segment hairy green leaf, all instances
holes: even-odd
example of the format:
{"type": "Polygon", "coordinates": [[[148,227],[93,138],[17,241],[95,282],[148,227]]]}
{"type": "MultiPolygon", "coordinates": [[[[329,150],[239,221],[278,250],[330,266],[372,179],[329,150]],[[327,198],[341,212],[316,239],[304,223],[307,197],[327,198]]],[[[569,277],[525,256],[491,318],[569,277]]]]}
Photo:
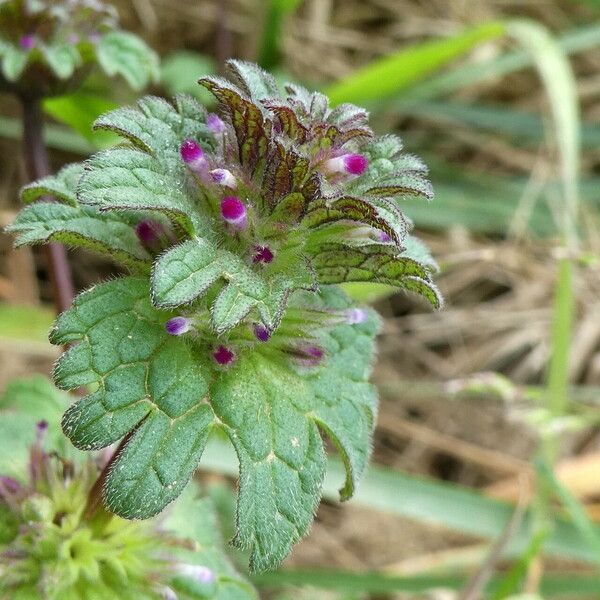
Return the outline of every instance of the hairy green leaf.
{"type": "Polygon", "coordinates": [[[112,31],[102,37],[97,47],[97,57],[101,66],[109,76],[122,75],[133,89],[140,90],[147,86],[150,82],[159,80],[159,62],[156,53],[147,46],[141,39],[134,35],[123,31],[112,31]]]}
{"type": "Polygon", "coordinates": [[[63,167],[55,176],[48,176],[31,183],[22,188],[20,194],[21,201],[25,203],[30,203],[44,196],[49,195],[65,203],[75,206],[78,204],[76,194],[77,186],[80,179],[84,172],[84,166],[80,163],[76,163],[63,167]]]}
{"type": "Polygon", "coordinates": [[[90,207],[71,206],[50,202],[38,202],[28,206],[20,212],[16,220],[6,230],[17,234],[16,242],[17,246],[53,241],[61,242],[72,247],[84,247],[112,257],[123,264],[138,267],[142,266],[149,267],[151,257],[141,245],[130,223],[124,220],[117,214],[101,213],[90,207]]]}
{"type": "Polygon", "coordinates": [[[127,440],[113,465],[105,485],[104,493],[108,507],[115,513],[128,518],[145,518],[157,513],[180,493],[195,469],[213,424],[212,412],[207,401],[208,390],[207,375],[209,369],[195,358],[185,344],[165,333],[160,314],[150,304],[147,279],[128,277],[97,286],[79,296],[72,307],[60,316],[51,335],[51,342],[58,344],[77,342],[61,358],[55,368],[55,383],[64,390],[94,383],[98,389],[71,406],[63,418],[63,429],[76,447],[83,449],[102,448],[126,436],[127,440]]]}

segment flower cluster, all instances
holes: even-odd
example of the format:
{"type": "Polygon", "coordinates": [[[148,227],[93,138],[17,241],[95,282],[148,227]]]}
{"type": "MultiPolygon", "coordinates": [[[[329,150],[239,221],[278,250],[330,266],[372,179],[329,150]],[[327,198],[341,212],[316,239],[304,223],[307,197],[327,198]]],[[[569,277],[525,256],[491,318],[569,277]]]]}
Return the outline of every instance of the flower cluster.
{"type": "Polygon", "coordinates": [[[116,10],[110,5],[101,0],[4,0],[0,5],[0,83],[4,88],[27,97],[39,97],[63,93],[79,84],[80,77],[74,76],[85,74],[86,68],[97,61],[109,75],[118,73],[124,76],[133,87],[141,88],[148,79],[156,75],[157,59],[150,49],[137,37],[119,30],[116,10]],[[130,68],[137,69],[137,74],[130,72],[127,66],[118,64],[118,60],[123,58],[124,52],[133,63],[130,68]]]}
{"type": "Polygon", "coordinates": [[[106,513],[101,509],[95,513],[90,510],[90,495],[94,482],[100,473],[101,457],[81,463],[64,459],[43,449],[48,423],[42,420],[37,427],[37,440],[31,448],[27,469],[29,476],[25,483],[0,474],[0,598],[33,597],[52,599],[95,597],[101,599],[122,598],[175,599],[179,597],[173,588],[195,586],[209,595],[216,591],[216,573],[206,566],[181,561],[168,546],[186,544],[161,529],[160,524],[147,522],[129,523],[106,513]]]}

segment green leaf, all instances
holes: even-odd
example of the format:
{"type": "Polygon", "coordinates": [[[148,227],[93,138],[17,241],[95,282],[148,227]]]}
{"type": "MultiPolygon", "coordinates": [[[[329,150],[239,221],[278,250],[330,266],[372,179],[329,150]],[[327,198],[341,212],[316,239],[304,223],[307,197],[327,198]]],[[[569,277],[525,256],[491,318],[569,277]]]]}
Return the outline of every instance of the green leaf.
{"type": "Polygon", "coordinates": [[[144,210],[155,211],[167,215],[171,220],[190,232],[194,230],[191,215],[196,214],[189,197],[178,188],[179,180],[174,177],[168,166],[144,152],[130,148],[118,148],[98,153],[88,161],[90,169],[82,178],[78,190],[78,199],[83,204],[88,204],[102,210],[144,210]]]}
{"type": "Polygon", "coordinates": [[[204,123],[206,110],[192,97],[182,95],[176,97],[174,106],[162,98],[148,95],[137,102],[137,108],[125,107],[117,109],[102,115],[94,122],[94,129],[110,131],[128,139],[133,145],[163,161],[177,159],[177,164],[181,169],[179,157],[179,148],[182,141],[188,138],[194,139],[208,145],[212,144],[212,139],[204,123]]]}
{"type": "Polygon", "coordinates": [[[422,296],[429,301],[434,308],[440,308],[443,302],[440,294],[436,287],[429,279],[429,269],[408,256],[390,254],[384,247],[376,246],[357,248],[342,247],[333,245],[322,249],[313,259],[313,264],[317,271],[321,282],[328,283],[357,282],[371,282],[384,283],[403,288],[422,296]]]}
{"type": "Polygon", "coordinates": [[[255,355],[249,355],[233,369],[222,374],[215,383],[212,398],[214,409],[237,452],[240,464],[240,485],[238,502],[237,531],[234,543],[237,547],[251,549],[250,569],[260,571],[274,567],[286,557],[293,544],[301,539],[308,529],[319,501],[325,469],[325,455],[316,423],[306,416],[311,406],[312,396],[309,384],[271,361],[261,360],[255,355]]]}
{"type": "Polygon", "coordinates": [[[57,77],[64,80],[69,79],[73,74],[76,68],[81,64],[82,60],[77,48],[72,44],[58,42],[47,45],[42,45],[40,49],[46,62],[57,77]]]}
{"type": "Polygon", "coordinates": [[[118,214],[102,213],[91,207],[78,207],[50,202],[38,202],[24,208],[19,214],[16,220],[5,229],[17,234],[16,245],[20,246],[54,241],[61,242],[72,247],[83,247],[112,257],[123,264],[135,267],[145,267],[149,268],[151,257],[141,245],[130,223],[118,214]]]}
{"type": "Polygon", "coordinates": [[[194,358],[185,343],[168,335],[163,328],[161,316],[150,304],[147,280],[128,277],[97,286],[77,297],[72,307],[60,316],[51,335],[51,341],[56,344],[78,343],[65,352],[55,367],[55,383],[66,390],[93,383],[98,389],[71,406],[63,418],[63,429],[76,447],[87,450],[102,448],[128,435],[127,442],[119,454],[107,479],[104,490],[107,506],[115,513],[126,518],[145,518],[156,514],[179,494],[195,469],[213,424],[212,412],[207,401],[208,386],[206,376],[209,370],[194,358]]]}
{"type": "MultiPolygon", "coordinates": [[[[275,567],[288,553],[292,544],[300,539],[307,530],[320,497],[325,467],[325,457],[318,427],[330,436],[342,454],[346,469],[346,483],[340,491],[343,500],[350,497],[367,462],[376,406],[376,392],[368,382],[373,351],[373,337],[379,325],[372,315],[367,322],[356,326],[343,325],[336,328],[322,342],[331,355],[324,367],[308,373],[290,371],[269,358],[255,353],[241,357],[235,368],[221,374],[211,388],[211,400],[214,409],[237,452],[240,464],[240,487],[238,505],[237,530],[234,545],[251,550],[250,568],[257,571],[275,567]]],[[[343,297],[330,296],[325,304],[335,309],[348,306],[343,297]]]]}
{"type": "Polygon", "coordinates": [[[25,69],[29,58],[29,53],[11,44],[7,44],[4,49],[3,52],[1,65],[2,73],[8,81],[13,82],[18,79],[25,69]]]}
{"type": "Polygon", "coordinates": [[[113,31],[103,35],[97,47],[97,58],[104,71],[110,76],[121,75],[134,90],[141,90],[151,82],[157,81],[159,77],[159,59],[155,52],[148,47],[140,38],[130,33],[122,31],[113,31]]]}
{"type": "Polygon", "coordinates": [[[77,206],[77,201],[76,192],[79,181],[84,172],[84,167],[82,163],[75,163],[64,167],[55,175],[48,176],[33,182],[23,187],[20,193],[20,198],[23,203],[30,203],[44,196],[48,195],[73,206],[77,206]]]}
{"type": "Polygon", "coordinates": [[[153,302],[157,307],[170,308],[190,304],[205,293],[214,284],[219,281],[225,282],[225,286],[220,292],[210,309],[214,328],[217,333],[223,333],[236,325],[256,306],[266,326],[273,329],[278,325],[290,291],[295,287],[295,281],[284,278],[275,278],[271,281],[264,280],[250,268],[236,255],[220,248],[208,241],[197,238],[184,242],[164,253],[154,264],[152,272],[152,286],[153,302]]]}

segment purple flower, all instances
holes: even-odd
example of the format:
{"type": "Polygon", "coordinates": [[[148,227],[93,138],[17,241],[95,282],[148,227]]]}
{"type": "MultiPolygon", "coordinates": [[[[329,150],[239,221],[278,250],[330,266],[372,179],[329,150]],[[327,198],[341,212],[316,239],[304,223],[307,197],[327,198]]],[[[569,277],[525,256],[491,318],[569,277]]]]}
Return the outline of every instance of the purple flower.
{"type": "Polygon", "coordinates": [[[380,242],[385,243],[391,242],[391,238],[389,234],[383,231],[378,231],[377,234],[380,242]]]}
{"type": "Polygon", "coordinates": [[[78,33],[73,32],[69,34],[68,40],[70,44],[75,45],[79,43],[81,39],[78,33]]]}
{"type": "Polygon", "coordinates": [[[21,486],[18,481],[10,477],[6,476],[0,476],[0,497],[3,491],[7,492],[10,494],[16,494],[21,490],[21,486]]]}
{"type": "Polygon", "coordinates": [[[361,175],[367,169],[368,161],[364,155],[358,154],[345,154],[326,161],[325,166],[326,170],[332,173],[344,173],[352,175],[361,175]]]}
{"type": "Polygon", "coordinates": [[[207,116],[206,121],[207,128],[214,134],[219,134],[225,132],[225,124],[219,116],[213,113],[209,113],[207,116]]]}
{"type": "Polygon", "coordinates": [[[33,49],[36,45],[37,41],[36,36],[32,34],[27,34],[20,37],[19,44],[22,49],[29,51],[33,49]]]}
{"type": "Polygon", "coordinates": [[[151,219],[144,219],[137,224],[135,229],[137,237],[143,245],[149,248],[155,248],[160,241],[160,238],[164,236],[164,229],[160,223],[151,219]]]}
{"type": "Polygon", "coordinates": [[[210,175],[213,181],[218,184],[227,187],[233,188],[233,189],[237,187],[237,182],[235,177],[229,170],[225,169],[218,168],[210,171],[210,175]]]}
{"type": "Polygon", "coordinates": [[[368,316],[367,312],[363,309],[359,308],[352,308],[347,310],[345,314],[346,318],[346,322],[351,325],[359,324],[365,322],[368,316]]]}
{"type": "Polygon", "coordinates": [[[257,339],[262,342],[266,342],[270,339],[271,335],[270,331],[262,324],[256,323],[254,326],[254,334],[257,339]]]}
{"type": "Polygon", "coordinates": [[[168,320],[165,324],[165,329],[170,335],[179,336],[188,332],[191,328],[191,320],[185,317],[181,316],[177,316],[168,320]]]}
{"type": "Polygon", "coordinates": [[[207,584],[211,584],[215,582],[216,578],[214,572],[206,566],[200,565],[195,565],[183,563],[183,564],[178,565],[178,570],[181,575],[191,578],[200,583],[207,584]]]}
{"type": "Polygon", "coordinates": [[[192,171],[197,172],[201,171],[206,167],[207,163],[206,157],[204,156],[204,152],[200,146],[195,140],[187,139],[181,144],[180,151],[181,158],[184,162],[192,171]]]}
{"type": "Polygon", "coordinates": [[[255,253],[253,257],[253,262],[256,263],[262,262],[267,264],[273,261],[274,256],[272,250],[267,246],[255,246],[255,253]]]}
{"type": "Polygon", "coordinates": [[[228,365],[233,361],[234,357],[234,353],[226,347],[224,345],[220,345],[215,351],[213,355],[214,360],[220,365],[228,365]]]}
{"type": "Polygon", "coordinates": [[[247,225],[247,212],[244,204],[238,197],[224,197],[221,202],[221,215],[226,222],[238,229],[244,229],[247,225]]]}

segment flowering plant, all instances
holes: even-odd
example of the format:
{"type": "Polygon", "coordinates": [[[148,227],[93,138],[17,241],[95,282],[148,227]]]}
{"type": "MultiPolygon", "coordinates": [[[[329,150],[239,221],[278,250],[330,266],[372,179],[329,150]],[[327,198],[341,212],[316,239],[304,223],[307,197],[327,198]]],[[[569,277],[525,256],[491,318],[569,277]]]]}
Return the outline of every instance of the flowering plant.
{"type": "Polygon", "coordinates": [[[14,381],[0,399],[0,439],[3,447],[0,462],[0,600],[25,600],[39,598],[46,600],[76,600],[93,598],[97,600],[189,600],[193,598],[256,600],[256,591],[235,570],[224,552],[218,515],[211,497],[200,497],[191,487],[158,520],[133,522],[124,520],[90,504],[94,497],[92,490],[107,458],[103,453],[89,455],[67,448],[57,426],[56,414],[68,399],[54,389],[46,379],[40,377],[28,380],[14,381]],[[16,440],[11,438],[17,429],[21,434],[16,440]],[[40,415],[49,418],[34,422],[40,415]]]}
{"type": "Polygon", "coordinates": [[[94,126],[120,134],[125,142],[23,188],[25,207],[11,227],[19,245],[55,241],[104,252],[129,269],[131,274],[93,287],[79,296],[55,324],[50,341],[70,346],[55,366],[55,383],[64,390],[93,385],[91,393],[73,404],[63,416],[63,430],[78,449],[98,450],[122,439],[102,488],[108,510],[127,519],[154,516],[184,490],[212,433],[224,431],[235,448],[241,465],[235,545],[249,548],[252,570],[274,568],[308,529],[320,497],[326,462],[320,431],[330,438],[343,456],[347,478],[340,492],[343,500],[351,497],[368,461],[377,403],[376,391],[369,382],[378,318],[370,308],[355,306],[336,283],[379,281],[419,294],[437,308],[442,300],[430,277],[436,266],[423,244],[409,234],[410,224],[399,203],[432,195],[423,162],[404,152],[396,136],[375,137],[367,124],[367,112],[347,103],[331,109],[325,96],[288,84],[282,94],[272,77],[254,65],[231,60],[228,79],[204,78],[199,81],[218,99],[218,113],[207,113],[195,100],[181,95],[173,105],[158,97],[144,97],[135,108],[122,108],[100,117],[94,126]],[[61,202],[33,202],[50,193],[61,202]]]}
{"type": "Polygon", "coordinates": [[[137,36],[119,29],[117,15],[114,8],[100,0],[0,0],[0,88],[14,92],[21,96],[37,98],[63,93],[80,85],[82,77],[88,72],[91,65],[97,62],[108,75],[122,75],[134,89],[141,89],[158,76],[158,59],[154,52],[137,36]]]}

